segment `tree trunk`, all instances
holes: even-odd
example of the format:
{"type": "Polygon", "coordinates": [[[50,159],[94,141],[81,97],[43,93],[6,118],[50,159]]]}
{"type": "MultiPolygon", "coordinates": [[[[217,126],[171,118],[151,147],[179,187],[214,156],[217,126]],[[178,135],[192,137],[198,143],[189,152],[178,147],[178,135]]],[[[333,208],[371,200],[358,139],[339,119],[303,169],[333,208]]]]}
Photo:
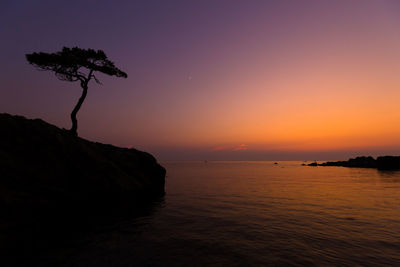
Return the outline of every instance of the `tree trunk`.
{"type": "Polygon", "coordinates": [[[83,89],[83,90],[82,94],[77,103],[71,114],[72,126],[70,130],[71,133],[76,136],[78,135],[77,132],[78,125],[76,116],[80,108],[86,97],[88,88],[87,81],[86,83],[82,83],[81,85],[83,89]]]}

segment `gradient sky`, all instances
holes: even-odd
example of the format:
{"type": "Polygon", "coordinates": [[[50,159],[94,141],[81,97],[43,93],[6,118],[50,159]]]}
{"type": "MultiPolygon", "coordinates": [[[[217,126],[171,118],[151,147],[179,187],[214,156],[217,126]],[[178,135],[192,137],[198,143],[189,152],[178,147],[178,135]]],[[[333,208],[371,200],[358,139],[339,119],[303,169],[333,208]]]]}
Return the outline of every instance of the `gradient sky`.
{"type": "Polygon", "coordinates": [[[257,1],[246,0],[238,1],[150,1],[14,1],[2,0],[0,4],[0,112],[23,115],[29,118],[41,118],[60,127],[71,128],[69,116],[81,93],[80,84],[60,81],[50,72],[39,72],[26,62],[24,54],[38,51],[55,52],[66,46],[102,49],[117,66],[129,74],[127,80],[98,75],[104,85],[90,84],[88,96],[78,115],[80,136],[92,140],[149,151],[161,160],[203,159],[240,160],[285,160],[343,159],[351,156],[366,155],[400,154],[400,1],[373,0],[257,1]]]}

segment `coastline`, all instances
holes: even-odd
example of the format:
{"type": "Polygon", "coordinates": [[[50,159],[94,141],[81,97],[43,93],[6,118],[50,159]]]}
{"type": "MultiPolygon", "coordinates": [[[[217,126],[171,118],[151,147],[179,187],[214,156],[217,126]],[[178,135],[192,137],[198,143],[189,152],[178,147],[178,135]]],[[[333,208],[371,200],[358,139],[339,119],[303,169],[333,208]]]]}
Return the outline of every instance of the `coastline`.
{"type": "Polygon", "coordinates": [[[360,156],[362,157],[351,158],[346,161],[337,161],[320,163],[314,162],[310,164],[307,164],[307,166],[335,166],[343,167],[366,168],[375,168],[381,170],[400,170],[400,156],[380,156],[375,159],[370,156],[360,156]]]}

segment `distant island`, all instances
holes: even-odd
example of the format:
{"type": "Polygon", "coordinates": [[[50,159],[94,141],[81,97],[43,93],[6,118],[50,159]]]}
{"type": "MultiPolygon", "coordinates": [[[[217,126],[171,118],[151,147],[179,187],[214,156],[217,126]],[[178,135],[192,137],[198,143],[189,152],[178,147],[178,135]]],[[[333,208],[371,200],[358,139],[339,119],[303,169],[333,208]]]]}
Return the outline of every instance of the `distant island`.
{"type": "Polygon", "coordinates": [[[346,161],[342,161],[328,162],[320,163],[314,162],[306,166],[340,166],[344,167],[367,168],[375,168],[381,170],[400,170],[400,156],[380,156],[375,159],[370,156],[362,156],[360,157],[352,158],[346,161]]]}

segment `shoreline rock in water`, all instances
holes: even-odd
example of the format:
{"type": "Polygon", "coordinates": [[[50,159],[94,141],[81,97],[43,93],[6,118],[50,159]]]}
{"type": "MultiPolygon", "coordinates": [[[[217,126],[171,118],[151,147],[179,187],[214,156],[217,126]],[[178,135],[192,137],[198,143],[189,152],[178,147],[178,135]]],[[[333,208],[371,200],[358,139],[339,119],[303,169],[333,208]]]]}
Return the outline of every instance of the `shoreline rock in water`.
{"type": "Polygon", "coordinates": [[[33,265],[31,260],[36,259],[40,262],[39,266],[43,266],[40,259],[52,255],[50,251],[63,246],[63,240],[68,240],[79,233],[88,232],[100,225],[121,217],[134,217],[147,212],[165,195],[164,187],[166,170],[149,153],[89,141],[72,135],[67,131],[47,123],[39,119],[31,120],[23,117],[0,113],[0,257],[14,262],[18,261],[22,266],[33,265]]]}
{"type": "Polygon", "coordinates": [[[164,195],[165,169],[157,163],[156,159],[150,154],[133,149],[123,148],[89,141],[72,135],[66,130],[60,129],[39,119],[32,120],[19,116],[14,116],[7,114],[0,114],[0,210],[4,217],[37,216],[32,213],[50,212],[73,215],[80,214],[103,213],[107,210],[112,210],[125,206],[130,209],[134,207],[139,207],[156,198],[164,195]]]}
{"type": "Polygon", "coordinates": [[[314,162],[315,163],[308,164],[308,166],[340,166],[344,167],[367,168],[376,168],[380,170],[400,170],[400,156],[381,156],[376,159],[370,156],[366,157],[365,155],[360,157],[352,158],[346,161],[326,162],[322,163],[318,163],[314,162]]]}

